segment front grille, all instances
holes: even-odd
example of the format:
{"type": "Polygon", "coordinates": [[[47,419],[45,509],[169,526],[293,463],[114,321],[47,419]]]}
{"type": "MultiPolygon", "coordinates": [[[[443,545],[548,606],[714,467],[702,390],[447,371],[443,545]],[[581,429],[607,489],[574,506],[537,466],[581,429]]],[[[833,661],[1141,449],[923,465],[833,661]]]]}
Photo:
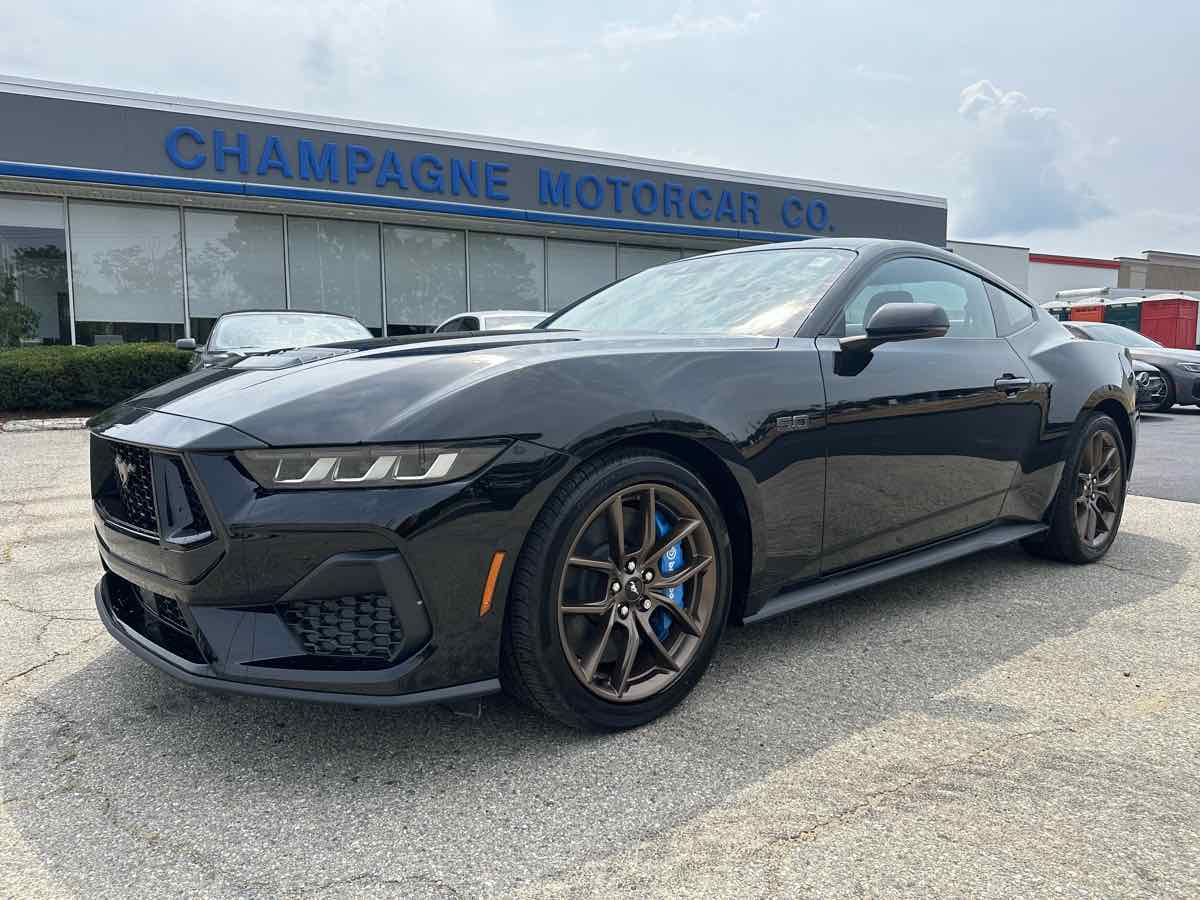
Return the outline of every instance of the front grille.
{"type": "Polygon", "coordinates": [[[315,655],[390,660],[396,656],[403,644],[403,633],[388,596],[380,593],[309,600],[294,600],[284,606],[281,614],[307,653],[315,655]]]}
{"type": "Polygon", "coordinates": [[[213,529],[208,515],[181,456],[93,436],[91,457],[93,496],[107,519],[133,530],[146,537],[159,537],[171,543],[187,546],[204,542],[212,537],[213,529]]]}
{"type": "Polygon", "coordinates": [[[131,445],[115,444],[113,453],[118,492],[125,515],[124,520],[129,524],[144,531],[157,532],[157,515],[155,509],[150,451],[143,448],[131,445]]]}

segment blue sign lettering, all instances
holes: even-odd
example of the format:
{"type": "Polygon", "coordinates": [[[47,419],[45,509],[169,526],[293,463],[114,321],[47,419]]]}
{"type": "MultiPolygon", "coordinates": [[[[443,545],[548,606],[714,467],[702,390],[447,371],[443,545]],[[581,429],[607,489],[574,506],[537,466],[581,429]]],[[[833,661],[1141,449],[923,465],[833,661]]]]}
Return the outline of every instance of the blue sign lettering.
{"type": "Polygon", "coordinates": [[[407,184],[401,163],[395,151],[389,147],[380,163],[379,172],[375,182],[377,187],[385,187],[390,183],[395,183],[399,189],[406,190],[407,184]]]}
{"type": "Polygon", "coordinates": [[[179,140],[183,137],[189,137],[197,146],[205,146],[205,141],[203,135],[195,129],[188,126],[180,126],[173,129],[168,135],[165,142],[165,148],[168,156],[174,165],[183,169],[192,170],[200,168],[206,162],[206,155],[201,152],[194,153],[190,158],[186,158],[180,153],[179,140]]]}
{"type": "Polygon", "coordinates": [[[266,174],[273,169],[280,171],[283,176],[289,179],[293,178],[293,171],[290,163],[285,156],[280,139],[275,136],[269,136],[264,143],[256,173],[261,176],[266,174]]]}
{"type": "Polygon", "coordinates": [[[663,185],[663,216],[668,217],[685,218],[682,209],[682,200],[683,186],[677,183],[668,182],[663,185]]]}
{"type": "Polygon", "coordinates": [[[556,179],[552,180],[550,171],[544,168],[539,168],[539,204],[561,206],[565,208],[570,208],[571,200],[570,175],[565,172],[559,172],[556,179]]]}
{"type": "Polygon", "coordinates": [[[368,147],[352,144],[347,144],[345,149],[346,167],[346,176],[348,184],[356,184],[358,180],[358,175],[369,173],[373,170],[375,162],[373,153],[368,147]]]}
{"type": "Polygon", "coordinates": [[[635,210],[642,215],[650,215],[656,213],[658,209],[658,188],[652,181],[644,180],[638,182],[634,187],[632,194],[632,199],[635,210]]]}
{"type": "MultiPolygon", "coordinates": [[[[371,184],[380,191],[407,192],[411,189],[427,194],[484,199],[493,203],[512,203],[510,192],[511,165],[504,161],[456,156],[452,147],[412,154],[377,142],[371,147],[355,143],[323,142],[319,145],[306,138],[285,139],[272,133],[252,142],[249,134],[241,130],[232,135],[218,127],[207,133],[184,123],[169,130],[163,144],[168,161],[179,170],[195,171],[206,167],[223,174],[234,160],[238,175],[277,179],[299,179],[320,184],[338,185],[343,176],[347,185],[371,184]]],[[[601,215],[657,217],[686,224],[816,233],[833,231],[827,201],[790,194],[775,208],[775,193],[768,194],[770,204],[764,212],[758,191],[735,189],[695,180],[684,183],[657,179],[651,174],[636,176],[597,173],[582,166],[561,169],[537,167],[536,204],[550,209],[596,211],[601,215]]],[[[532,195],[533,185],[522,185],[518,190],[518,202],[532,195]]]]}
{"type": "Polygon", "coordinates": [[[415,156],[412,161],[411,166],[412,179],[415,186],[422,191],[429,193],[444,193],[444,181],[443,166],[440,158],[435,155],[426,153],[415,156]]]}
{"type": "Polygon", "coordinates": [[[603,191],[600,179],[592,175],[584,175],[577,180],[575,190],[577,203],[586,209],[593,210],[598,209],[603,203],[603,191]],[[592,194],[589,199],[585,199],[585,185],[592,194]]]}
{"type": "Polygon", "coordinates": [[[327,179],[332,183],[338,183],[338,146],[333,143],[324,143],[319,156],[314,153],[314,143],[309,140],[300,140],[298,143],[299,171],[301,179],[323,181],[327,179]]]}
{"type": "Polygon", "coordinates": [[[506,164],[489,161],[485,163],[485,177],[486,195],[488,199],[500,201],[509,201],[509,196],[503,189],[507,187],[508,183],[506,174],[511,168],[506,164]]]}
{"type": "Polygon", "coordinates": [[[224,130],[216,129],[213,133],[214,165],[217,172],[225,172],[226,160],[227,155],[238,158],[238,170],[240,174],[249,174],[249,136],[243,132],[238,132],[236,146],[232,147],[226,145],[226,136],[224,130]]]}
{"type": "Polygon", "coordinates": [[[464,188],[469,195],[479,197],[479,165],[477,160],[469,160],[465,170],[462,161],[456,158],[451,158],[451,193],[458,197],[464,188]]]}

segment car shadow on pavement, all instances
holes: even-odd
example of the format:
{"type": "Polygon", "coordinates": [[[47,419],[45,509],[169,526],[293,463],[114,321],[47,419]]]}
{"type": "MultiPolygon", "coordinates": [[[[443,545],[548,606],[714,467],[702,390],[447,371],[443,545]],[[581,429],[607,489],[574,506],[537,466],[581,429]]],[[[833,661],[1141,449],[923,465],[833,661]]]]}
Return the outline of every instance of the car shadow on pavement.
{"type": "Polygon", "coordinates": [[[942,696],[1044,642],[1084,629],[1095,615],[1170,588],[1184,572],[1186,552],[1162,540],[1126,531],[1105,565],[1076,567],[1031,559],[1018,548],[1003,548],[798,611],[756,627],[730,629],[714,664],[691,697],[674,713],[644,729],[615,735],[580,734],[498,698],[487,699],[477,719],[436,707],[386,711],[312,705],[206,693],[178,683],[115,646],[80,670],[14,702],[0,748],[6,814],[45,866],[73,892],[97,894],[119,885],[130,895],[155,892],[250,896],[311,895],[362,872],[385,873],[408,895],[438,893],[446,884],[467,895],[496,891],[625,845],[703,812],[773,771],[896,716],[916,710],[1009,722],[1023,713],[942,696]]]}

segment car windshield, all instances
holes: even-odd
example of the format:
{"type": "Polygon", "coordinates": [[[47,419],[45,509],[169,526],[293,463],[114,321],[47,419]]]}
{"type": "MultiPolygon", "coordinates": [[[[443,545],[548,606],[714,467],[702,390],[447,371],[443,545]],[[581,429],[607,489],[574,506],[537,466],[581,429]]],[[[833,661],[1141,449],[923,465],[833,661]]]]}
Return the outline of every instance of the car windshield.
{"type": "Polygon", "coordinates": [[[208,349],[216,351],[241,350],[261,351],[353,340],[372,337],[370,331],[355,319],[332,315],[282,312],[268,313],[238,314],[222,318],[216,325],[208,343],[208,349]]]}
{"type": "Polygon", "coordinates": [[[820,299],[854,258],[854,252],[836,249],[791,247],[692,258],[648,269],[598,291],[543,323],[546,328],[580,330],[793,336],[820,299]]]}
{"type": "Polygon", "coordinates": [[[484,321],[488,330],[531,329],[547,316],[542,313],[534,314],[520,314],[486,315],[484,321]]]}
{"type": "Polygon", "coordinates": [[[1097,323],[1080,326],[1092,339],[1128,347],[1155,348],[1163,346],[1157,342],[1139,333],[1118,325],[1107,323],[1097,323]]]}

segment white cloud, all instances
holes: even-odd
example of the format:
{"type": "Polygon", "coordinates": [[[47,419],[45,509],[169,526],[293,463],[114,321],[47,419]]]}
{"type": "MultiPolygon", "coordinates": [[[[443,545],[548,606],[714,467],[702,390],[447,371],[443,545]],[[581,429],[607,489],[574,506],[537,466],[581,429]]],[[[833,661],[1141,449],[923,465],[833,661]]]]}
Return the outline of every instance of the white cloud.
{"type": "Polygon", "coordinates": [[[717,37],[746,32],[761,19],[762,13],[757,4],[740,16],[734,17],[725,14],[699,15],[692,12],[691,4],[683,2],[668,21],[650,24],[610,23],[605,26],[601,41],[602,46],[609,51],[617,52],[672,42],[680,39],[717,37]]]}
{"type": "Polygon", "coordinates": [[[1053,108],[1033,106],[1024,94],[1014,91],[1004,92],[985,79],[961,90],[959,113],[970,129],[965,158],[965,185],[955,216],[956,232],[964,237],[986,237],[1002,233],[1020,235],[1040,229],[1077,227],[1111,214],[1108,204],[1084,181],[1068,176],[1081,159],[1097,152],[1065,125],[1053,108]]]}

